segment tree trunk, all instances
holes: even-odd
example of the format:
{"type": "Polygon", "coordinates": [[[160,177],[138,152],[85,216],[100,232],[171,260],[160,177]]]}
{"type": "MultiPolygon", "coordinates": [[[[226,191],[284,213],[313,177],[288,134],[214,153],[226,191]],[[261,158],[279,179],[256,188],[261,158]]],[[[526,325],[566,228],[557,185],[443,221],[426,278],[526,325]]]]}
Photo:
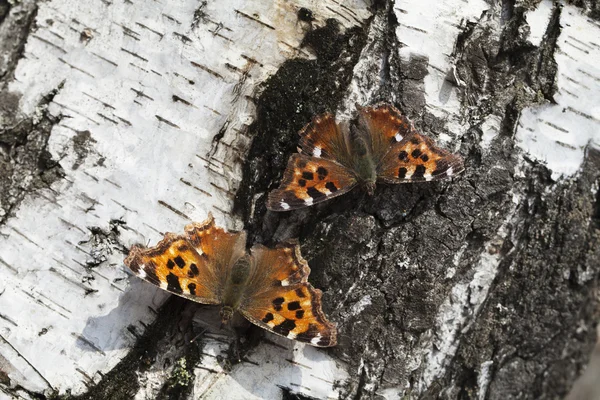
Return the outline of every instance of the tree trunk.
{"type": "MultiPolygon", "coordinates": [[[[600,259],[600,7],[597,2],[445,0],[429,1],[285,1],[265,2],[181,0],[177,2],[0,0],[0,398],[83,398],[87,399],[220,398],[532,399],[565,397],[586,367],[596,340],[600,259]],[[204,220],[209,211],[228,229],[248,229],[250,243],[273,244],[296,237],[311,268],[310,283],[323,290],[323,311],[339,326],[339,346],[325,350],[305,346],[243,324],[236,332],[219,330],[218,310],[176,298],[129,275],[122,261],[132,243],[156,243],[166,231],[181,232],[186,222],[204,220]],[[372,198],[359,190],[302,211],[276,214],[265,209],[266,194],[278,185],[289,156],[296,151],[299,130],[317,113],[335,111],[339,119],[353,118],[356,103],[364,105],[384,101],[398,106],[424,135],[465,158],[466,172],[450,182],[378,186],[372,198]]],[[[594,398],[593,379],[582,377],[570,398],[594,398]]]]}

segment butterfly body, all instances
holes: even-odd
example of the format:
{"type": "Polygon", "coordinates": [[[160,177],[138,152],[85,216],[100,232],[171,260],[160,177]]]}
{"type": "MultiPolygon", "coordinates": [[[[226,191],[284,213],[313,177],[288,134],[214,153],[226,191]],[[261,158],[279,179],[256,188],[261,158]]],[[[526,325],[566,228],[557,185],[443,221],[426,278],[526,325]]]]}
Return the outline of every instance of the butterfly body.
{"type": "Polygon", "coordinates": [[[432,140],[417,133],[411,122],[391,105],[382,105],[374,107],[358,107],[358,124],[351,125],[346,122],[338,124],[330,113],[316,117],[300,131],[300,140],[299,153],[291,156],[279,188],[271,192],[268,197],[267,208],[273,211],[286,211],[305,207],[344,194],[357,186],[364,186],[372,196],[377,181],[396,183],[418,182],[444,179],[456,175],[464,170],[462,158],[436,146],[432,140]]]}
{"type": "Polygon", "coordinates": [[[246,289],[250,278],[250,273],[252,265],[252,259],[248,256],[242,256],[232,264],[230,272],[227,277],[225,282],[222,296],[219,300],[222,306],[221,310],[222,322],[225,326],[229,321],[235,312],[237,312],[244,298],[246,289]]]}
{"type": "MultiPolygon", "coordinates": [[[[347,154],[347,159],[353,159],[353,165],[350,169],[354,174],[358,184],[365,187],[370,195],[373,195],[375,186],[377,179],[377,165],[373,155],[372,145],[367,133],[358,128],[350,127],[352,133],[346,136],[350,141],[348,148],[352,150],[347,154]],[[356,157],[351,157],[352,153],[356,157]]],[[[348,129],[347,125],[342,129],[348,129]]]]}
{"type": "Polygon", "coordinates": [[[321,309],[321,292],[306,281],[311,269],[301,256],[298,244],[291,243],[272,249],[256,244],[247,253],[245,232],[227,232],[215,226],[213,217],[209,216],[205,222],[186,225],[184,235],[168,233],[155,247],[147,248],[137,245],[132,247],[125,263],[137,276],[167,291],[199,303],[219,305],[223,325],[228,324],[237,311],[252,323],[280,335],[316,346],[323,347],[336,345],[336,327],[327,320],[321,309]]]}

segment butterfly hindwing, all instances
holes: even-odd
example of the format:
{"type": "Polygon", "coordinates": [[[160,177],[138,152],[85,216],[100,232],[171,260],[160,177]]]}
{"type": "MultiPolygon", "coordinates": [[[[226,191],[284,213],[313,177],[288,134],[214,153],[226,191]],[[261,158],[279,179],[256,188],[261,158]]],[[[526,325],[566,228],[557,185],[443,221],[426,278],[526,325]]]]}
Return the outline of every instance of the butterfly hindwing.
{"type": "Polygon", "coordinates": [[[274,333],[319,347],[334,346],[337,342],[337,331],[335,326],[326,319],[321,307],[321,291],[309,284],[307,280],[310,270],[306,261],[301,257],[299,246],[295,243],[289,243],[273,249],[267,248],[261,245],[255,245],[251,250],[255,268],[249,282],[248,288],[252,288],[239,311],[251,322],[274,333]]]}
{"type": "Polygon", "coordinates": [[[458,174],[464,171],[464,164],[461,157],[436,146],[432,140],[415,132],[412,132],[391,148],[380,161],[377,172],[378,179],[390,183],[419,182],[444,179],[458,174]]]}
{"type": "Polygon", "coordinates": [[[193,223],[186,226],[184,235],[177,235],[169,232],[155,247],[147,248],[137,245],[133,246],[124,262],[137,276],[167,291],[203,304],[219,304],[221,300],[221,292],[227,269],[231,259],[244,253],[246,237],[245,233],[229,233],[216,226],[213,218],[210,214],[208,219],[202,223],[193,223]]]}
{"type": "Polygon", "coordinates": [[[329,199],[347,192],[356,185],[356,178],[350,170],[336,162],[325,159],[307,156],[302,154],[294,154],[290,158],[279,188],[268,194],[267,209],[274,211],[286,211],[301,208],[329,199]]]}

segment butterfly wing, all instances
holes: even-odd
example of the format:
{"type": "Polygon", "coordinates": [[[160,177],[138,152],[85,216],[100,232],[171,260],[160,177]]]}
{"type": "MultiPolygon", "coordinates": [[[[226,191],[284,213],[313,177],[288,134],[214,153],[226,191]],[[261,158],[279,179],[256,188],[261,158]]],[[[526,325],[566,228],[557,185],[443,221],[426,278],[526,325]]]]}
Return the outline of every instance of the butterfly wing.
{"type": "Polygon", "coordinates": [[[312,157],[301,154],[294,154],[290,158],[279,188],[268,194],[267,209],[274,211],[285,211],[302,208],[340,195],[349,191],[355,186],[357,181],[353,173],[347,168],[333,161],[321,158],[312,157]]]}
{"type": "Polygon", "coordinates": [[[137,276],[167,291],[203,304],[221,304],[221,293],[227,273],[233,261],[242,256],[245,251],[246,236],[245,232],[235,233],[229,233],[220,228],[215,226],[214,219],[209,213],[209,218],[202,223],[193,223],[185,226],[185,234],[179,235],[168,233],[155,247],[147,248],[134,244],[124,262],[137,276]]]}
{"type": "Polygon", "coordinates": [[[273,249],[267,248],[261,245],[254,245],[251,251],[254,262],[254,267],[248,284],[248,288],[239,310],[249,321],[265,329],[285,337],[320,347],[334,346],[337,342],[337,328],[328,321],[321,308],[321,291],[313,287],[307,280],[310,270],[306,261],[301,257],[299,245],[295,243],[289,243],[273,249]]]}
{"type": "Polygon", "coordinates": [[[384,104],[373,107],[362,107],[357,105],[359,120],[359,126],[363,127],[362,131],[369,132],[371,137],[372,153],[375,159],[378,164],[392,146],[401,141],[410,134],[415,131],[410,120],[401,114],[394,106],[384,104]]]}
{"type": "Polygon", "coordinates": [[[418,182],[444,179],[458,174],[464,171],[464,164],[462,158],[436,146],[432,140],[413,131],[392,147],[385,155],[379,163],[377,173],[378,179],[390,183],[418,182]]]}
{"type": "Polygon", "coordinates": [[[350,159],[347,139],[346,141],[343,131],[335,121],[334,115],[327,113],[322,115],[317,116],[299,132],[300,137],[299,148],[299,153],[319,158],[334,160],[343,165],[349,165],[350,159]]]}

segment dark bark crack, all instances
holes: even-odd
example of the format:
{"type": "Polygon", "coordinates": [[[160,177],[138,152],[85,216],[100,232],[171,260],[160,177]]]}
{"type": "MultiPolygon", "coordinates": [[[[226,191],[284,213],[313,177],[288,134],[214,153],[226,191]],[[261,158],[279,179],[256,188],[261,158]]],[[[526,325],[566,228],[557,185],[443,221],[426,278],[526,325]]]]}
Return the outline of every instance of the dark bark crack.
{"type": "Polygon", "coordinates": [[[45,96],[38,105],[40,112],[40,117],[19,118],[16,109],[19,100],[16,95],[4,92],[3,99],[0,103],[0,119],[6,122],[0,129],[0,148],[4,151],[0,152],[0,226],[13,216],[20,203],[27,195],[42,189],[51,189],[52,184],[64,176],[63,169],[47,150],[49,138],[53,127],[60,122],[61,118],[51,115],[46,108],[61,88],[57,88],[45,96]]]}

